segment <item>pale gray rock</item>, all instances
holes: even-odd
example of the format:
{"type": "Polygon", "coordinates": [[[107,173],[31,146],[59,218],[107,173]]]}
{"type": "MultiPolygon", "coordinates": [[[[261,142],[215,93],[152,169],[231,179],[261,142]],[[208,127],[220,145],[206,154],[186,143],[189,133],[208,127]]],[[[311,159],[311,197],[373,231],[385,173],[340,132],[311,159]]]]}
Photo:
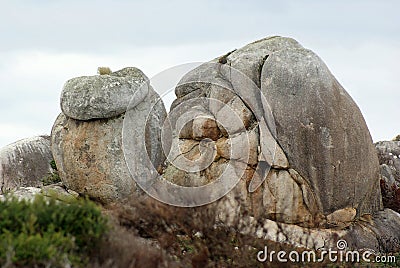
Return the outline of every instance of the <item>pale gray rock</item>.
{"type": "Polygon", "coordinates": [[[20,201],[23,200],[28,201],[32,201],[37,195],[41,195],[47,198],[55,198],[60,201],[64,200],[68,200],[68,198],[78,198],[79,194],[69,189],[67,189],[60,183],[50,185],[41,187],[20,187],[4,195],[0,195],[0,201],[4,201],[8,197],[13,197],[20,201]]]}
{"type": "Polygon", "coordinates": [[[47,136],[39,136],[21,140],[6,146],[0,149],[0,177],[1,191],[2,193],[14,190],[19,187],[38,187],[42,185],[42,179],[46,176],[53,172],[50,163],[53,159],[50,147],[50,138],[47,136]]]}
{"type": "Polygon", "coordinates": [[[111,118],[123,114],[126,110],[130,101],[133,96],[148,79],[139,69],[131,67],[112,73],[109,75],[101,75],[77,77],[69,80],[65,83],[61,96],[61,108],[64,114],[71,118],[78,120],[85,120],[107,118],[111,118]]]}
{"type": "Polygon", "coordinates": [[[369,131],[359,109],[352,99],[330,72],[321,59],[308,49],[283,49],[270,54],[263,66],[261,76],[261,91],[267,98],[276,122],[277,130],[277,140],[288,158],[291,168],[295,169],[310,185],[318,200],[321,212],[326,215],[343,208],[349,207],[356,208],[358,216],[363,214],[376,212],[382,208],[379,186],[379,172],[378,161],[369,131]]]}

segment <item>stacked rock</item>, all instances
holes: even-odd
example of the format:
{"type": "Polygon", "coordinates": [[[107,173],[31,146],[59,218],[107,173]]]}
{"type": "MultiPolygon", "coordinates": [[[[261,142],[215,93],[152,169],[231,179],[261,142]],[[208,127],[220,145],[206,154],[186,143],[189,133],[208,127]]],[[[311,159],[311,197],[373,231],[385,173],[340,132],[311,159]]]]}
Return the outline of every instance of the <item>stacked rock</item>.
{"type": "MultiPolygon", "coordinates": [[[[166,115],[164,106],[153,89],[148,84],[148,78],[137,68],[129,67],[112,73],[100,75],[79,77],[68,80],[65,84],[61,96],[61,106],[62,112],[57,119],[52,130],[52,151],[62,180],[66,186],[82,195],[87,195],[103,203],[107,203],[135,194],[138,190],[126,164],[122,147],[122,132],[124,116],[130,101],[136,97],[141,99],[137,101],[149,106],[156,105],[158,114],[148,121],[149,136],[154,140],[148,142],[150,157],[155,165],[161,165],[164,161],[160,146],[157,142],[160,138],[160,126],[166,115]],[[148,94],[144,96],[135,95],[143,87],[148,87],[148,94]]],[[[137,118],[138,121],[143,121],[147,118],[137,118]]]]}

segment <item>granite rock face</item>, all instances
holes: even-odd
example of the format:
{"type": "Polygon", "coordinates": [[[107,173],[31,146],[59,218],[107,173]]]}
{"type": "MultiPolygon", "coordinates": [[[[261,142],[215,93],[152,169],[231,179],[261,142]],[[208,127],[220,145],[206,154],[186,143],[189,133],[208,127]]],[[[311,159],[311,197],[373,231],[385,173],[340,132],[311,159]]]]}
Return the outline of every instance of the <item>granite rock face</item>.
{"type": "MultiPolygon", "coordinates": [[[[197,172],[176,171],[176,163],[170,162],[164,172],[164,177],[172,182],[180,182],[185,186],[197,186],[215,180],[223,171],[223,166],[229,161],[235,166],[244,164],[245,171],[241,179],[244,184],[238,184],[241,190],[233,191],[219,201],[222,218],[237,213],[230,210],[237,206],[249,211],[259,219],[266,218],[280,222],[312,227],[323,227],[342,226],[358,219],[363,215],[377,212],[382,208],[379,184],[379,164],[369,131],[358,107],[317,55],[290,38],[272,37],[257,41],[198,67],[185,75],[175,90],[177,96],[170,113],[171,123],[178,133],[174,138],[180,140],[182,158],[195,159],[201,155],[196,147],[200,145],[199,140],[207,138],[215,142],[215,154],[213,162],[209,167],[197,172]],[[180,122],[182,114],[189,114],[193,117],[184,125],[180,122]],[[191,150],[186,150],[187,144],[192,144],[191,150]],[[238,150],[232,151],[232,143],[238,150]],[[255,192],[247,192],[248,187],[255,192]],[[233,199],[237,205],[232,206],[233,199]]],[[[175,161],[179,161],[180,157],[174,157],[175,161]]]]}
{"type": "MultiPolygon", "coordinates": [[[[189,207],[203,205],[216,212],[218,224],[236,228],[240,232],[262,238],[313,248],[332,245],[339,238],[344,238],[355,248],[369,247],[376,249],[387,234],[399,240],[400,215],[388,208],[383,211],[378,157],[366,124],[358,107],[317,55],[290,38],[270,37],[252,43],[199,66],[185,75],[175,89],[176,97],[167,120],[164,106],[144,75],[135,69],[126,69],[99,77],[71,79],[63,89],[62,103],[63,111],[54,125],[52,133],[52,149],[63,183],[80,194],[85,194],[106,204],[125,197],[141,195],[138,185],[152,197],[165,203],[189,207]],[[220,196],[217,188],[227,190],[220,196]],[[200,203],[211,196],[212,201],[200,203]],[[210,184],[215,188],[209,191],[210,184]]],[[[396,181],[396,161],[394,156],[381,163],[392,181],[396,181]]]]}
{"type": "Polygon", "coordinates": [[[277,140],[287,156],[291,167],[297,171],[305,180],[315,194],[318,211],[326,215],[342,208],[349,207],[357,209],[357,215],[376,212],[381,209],[381,199],[379,189],[379,172],[378,161],[369,131],[360,110],[352,99],[334,77],[319,57],[309,50],[305,49],[288,49],[278,51],[270,54],[263,65],[261,75],[261,91],[266,96],[271,107],[277,128],[277,140]]]}
{"type": "Polygon", "coordinates": [[[24,139],[4,147],[0,151],[0,168],[1,190],[2,193],[14,190],[19,187],[38,187],[42,185],[42,179],[46,176],[53,172],[50,163],[53,159],[50,147],[50,137],[46,136],[38,136],[35,137],[24,139]]]}
{"type": "MultiPolygon", "coordinates": [[[[126,68],[108,75],[74,78],[67,83],[63,90],[61,103],[64,113],[59,116],[54,124],[52,132],[52,151],[63,183],[69,188],[81,194],[86,195],[103,203],[109,203],[132,195],[139,194],[139,190],[129,171],[125,160],[122,143],[122,131],[125,114],[130,101],[141,103],[146,106],[155,107],[155,113],[148,118],[139,116],[135,117],[135,124],[140,125],[146,124],[148,132],[146,144],[152,163],[160,166],[164,160],[160,143],[160,125],[167,114],[162,102],[157,102],[158,96],[152,88],[142,84],[148,80],[141,71],[135,68],[126,68]],[[148,94],[136,94],[142,86],[146,86],[148,94]]],[[[134,130],[126,134],[132,136],[134,130]]]]}

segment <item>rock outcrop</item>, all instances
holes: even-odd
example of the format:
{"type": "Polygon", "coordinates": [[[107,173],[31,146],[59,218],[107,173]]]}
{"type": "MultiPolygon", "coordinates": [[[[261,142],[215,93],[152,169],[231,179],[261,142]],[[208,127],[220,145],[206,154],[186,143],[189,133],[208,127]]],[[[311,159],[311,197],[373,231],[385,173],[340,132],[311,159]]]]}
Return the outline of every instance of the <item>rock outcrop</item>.
{"type": "Polygon", "coordinates": [[[206,205],[209,210],[216,211],[218,224],[233,227],[243,234],[251,234],[257,237],[309,247],[329,246],[339,238],[346,238],[351,246],[356,248],[369,247],[377,249],[382,238],[388,235],[399,240],[400,215],[389,209],[383,210],[380,187],[379,162],[369,131],[358,107],[317,55],[290,38],[272,37],[260,40],[201,65],[184,76],[175,89],[176,97],[167,121],[164,106],[143,73],[133,68],[99,76],[75,78],[67,82],[62,93],[61,102],[63,113],[58,118],[52,130],[52,150],[62,181],[68,188],[104,203],[108,203],[129,196],[134,198],[143,193],[138,186],[155,199],[173,205],[187,207],[206,205]]]}
{"type": "Polygon", "coordinates": [[[381,180],[381,184],[383,204],[385,207],[390,208],[400,213],[400,141],[392,140],[394,141],[383,141],[375,143],[378,154],[380,166],[381,180]]]}
{"type": "MultiPolygon", "coordinates": [[[[140,99],[136,100],[148,106],[157,105],[157,113],[148,122],[148,131],[147,144],[153,163],[160,166],[164,160],[159,142],[160,138],[160,125],[165,117],[166,113],[162,102],[157,102],[158,97],[154,90],[149,86],[149,94],[145,96],[139,96],[135,95],[141,86],[146,85],[148,78],[139,70],[135,68],[126,68],[108,75],[100,75],[74,78],[66,82],[62,93],[61,102],[63,113],[59,115],[53,127],[52,134],[52,151],[63,183],[69,188],[81,194],[86,195],[103,203],[106,203],[136,194],[138,190],[125,162],[124,154],[122,148],[122,135],[123,121],[129,102],[135,96],[140,99]]],[[[136,120],[143,121],[148,118],[137,117],[136,120]]]]}
{"type": "Polygon", "coordinates": [[[50,137],[46,136],[38,136],[21,140],[4,147],[0,151],[0,173],[1,193],[3,193],[17,189],[19,187],[38,187],[42,185],[42,179],[53,171],[50,163],[53,159],[50,147],[50,137]]]}
{"type": "Polygon", "coordinates": [[[290,38],[272,37],[257,41],[203,65],[188,73],[178,85],[175,91],[178,98],[173,104],[170,115],[172,128],[176,130],[175,143],[181,148],[172,157],[164,172],[165,179],[183,186],[200,186],[218,179],[229,164],[238,175],[242,171],[241,179],[235,189],[219,201],[220,214],[230,218],[244,209],[259,220],[265,218],[280,222],[311,227],[330,227],[345,226],[367,214],[372,214],[382,209],[379,181],[379,164],[369,131],[358,107],[317,55],[290,38]],[[194,172],[176,169],[184,159],[194,161],[201,158],[211,159],[208,166],[194,172]],[[201,154],[201,145],[205,138],[213,149],[207,157],[201,154]],[[191,119],[185,121],[182,114],[191,119]]]}

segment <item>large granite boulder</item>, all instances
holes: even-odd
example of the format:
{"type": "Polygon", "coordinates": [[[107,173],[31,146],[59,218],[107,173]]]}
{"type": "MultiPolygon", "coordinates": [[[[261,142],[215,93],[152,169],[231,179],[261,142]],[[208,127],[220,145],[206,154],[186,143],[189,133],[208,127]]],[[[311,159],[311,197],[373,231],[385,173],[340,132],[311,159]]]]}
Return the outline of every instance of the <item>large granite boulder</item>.
{"type": "Polygon", "coordinates": [[[229,222],[244,210],[258,219],[269,219],[281,222],[311,227],[344,227],[366,215],[370,215],[382,209],[379,181],[379,164],[369,131],[358,107],[334,77],[319,57],[293,39],[280,37],[273,37],[263,39],[202,65],[185,75],[175,90],[177,97],[171,108],[170,121],[175,133],[172,144],[178,144],[179,150],[171,150],[170,162],[164,170],[164,179],[183,186],[200,187],[217,180],[229,165],[241,178],[235,188],[214,205],[220,210],[221,219],[229,222]],[[210,164],[197,170],[182,170],[182,164],[188,161],[203,165],[210,164]],[[206,139],[212,148],[208,157],[201,153],[206,139]]]}
{"type": "Polygon", "coordinates": [[[42,179],[54,171],[52,168],[50,163],[53,159],[50,147],[50,137],[46,136],[39,136],[35,137],[24,139],[11,144],[0,149],[0,175],[1,193],[9,192],[9,191],[14,190],[19,187],[38,187],[42,185],[42,179]]]}
{"type": "Polygon", "coordinates": [[[381,180],[381,186],[383,203],[384,207],[390,208],[400,213],[400,142],[395,139],[392,141],[383,141],[375,143],[376,149],[377,149],[380,166],[381,180]]]}
{"type": "MultiPolygon", "coordinates": [[[[134,195],[139,192],[126,164],[122,147],[122,131],[125,114],[128,105],[132,98],[146,106],[157,106],[156,113],[148,121],[148,135],[146,143],[153,164],[160,167],[164,160],[159,142],[160,138],[160,126],[166,115],[165,109],[162,102],[156,102],[159,98],[153,89],[147,85],[148,78],[139,70],[135,68],[126,68],[108,75],[98,75],[90,77],[82,77],[69,80],[64,87],[61,100],[61,105],[63,112],[57,119],[52,130],[52,151],[63,183],[69,188],[83,195],[87,195],[103,203],[107,203],[134,195]],[[141,87],[148,87],[149,95],[136,95],[141,87]]],[[[136,121],[143,121],[147,119],[137,116],[136,121]]],[[[125,133],[129,136],[133,133],[125,133]]]]}
{"type": "Polygon", "coordinates": [[[315,194],[317,211],[325,215],[347,207],[357,209],[357,216],[373,213],[381,209],[381,199],[379,187],[379,172],[378,161],[369,131],[362,115],[356,104],[331,73],[321,59],[311,51],[306,49],[285,49],[270,54],[264,63],[261,73],[261,90],[268,100],[274,116],[277,128],[277,140],[287,156],[291,167],[304,179],[309,190],[315,194]]]}

